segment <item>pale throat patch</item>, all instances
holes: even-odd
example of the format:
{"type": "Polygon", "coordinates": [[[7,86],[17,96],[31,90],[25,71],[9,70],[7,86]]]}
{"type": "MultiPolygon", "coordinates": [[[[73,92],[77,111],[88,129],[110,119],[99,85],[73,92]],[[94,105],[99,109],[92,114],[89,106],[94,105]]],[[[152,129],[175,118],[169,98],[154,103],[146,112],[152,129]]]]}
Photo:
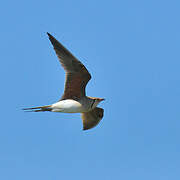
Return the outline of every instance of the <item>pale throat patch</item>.
{"type": "Polygon", "coordinates": [[[97,108],[97,106],[100,102],[95,99],[93,102],[92,107],[93,110],[96,106],[97,108]]]}

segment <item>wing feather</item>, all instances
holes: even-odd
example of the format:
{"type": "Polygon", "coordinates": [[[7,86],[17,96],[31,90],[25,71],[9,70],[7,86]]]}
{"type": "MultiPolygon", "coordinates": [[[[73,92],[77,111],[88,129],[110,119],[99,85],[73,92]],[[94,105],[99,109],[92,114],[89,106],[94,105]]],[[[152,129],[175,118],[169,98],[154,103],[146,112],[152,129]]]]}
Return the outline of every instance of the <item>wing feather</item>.
{"type": "Polygon", "coordinates": [[[66,99],[76,99],[76,100],[84,96],[85,96],[85,88],[88,82],[91,78],[91,76],[90,74],[84,65],[71,54],[63,45],[54,38],[51,34],[47,33],[57,55],[61,64],[66,72],[66,77],[64,93],[61,99],[61,100],[66,99]]]}
{"type": "Polygon", "coordinates": [[[97,107],[92,110],[88,112],[84,113],[82,113],[83,126],[83,130],[87,130],[92,128],[96,126],[101,120],[103,118],[104,110],[104,109],[97,107]]]}

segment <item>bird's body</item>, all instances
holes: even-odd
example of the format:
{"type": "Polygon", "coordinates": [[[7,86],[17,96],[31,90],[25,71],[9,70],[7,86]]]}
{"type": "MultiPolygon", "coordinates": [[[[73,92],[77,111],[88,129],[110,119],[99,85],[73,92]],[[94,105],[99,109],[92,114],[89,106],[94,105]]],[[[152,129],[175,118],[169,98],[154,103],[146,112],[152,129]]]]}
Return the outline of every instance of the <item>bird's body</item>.
{"type": "Polygon", "coordinates": [[[70,99],[66,99],[68,100],[63,100],[55,103],[51,105],[52,109],[52,112],[56,112],[71,113],[79,113],[86,112],[90,109],[88,107],[87,109],[84,105],[77,101],[70,99]]]}
{"type": "Polygon", "coordinates": [[[97,125],[102,118],[103,116],[104,111],[102,108],[98,108],[97,106],[100,102],[104,100],[103,98],[95,98],[86,96],[85,89],[88,82],[91,78],[90,74],[84,65],[78,60],[61,44],[51,35],[47,33],[52,44],[55,50],[60,62],[64,68],[66,72],[66,80],[64,93],[60,100],[57,102],[51,105],[36,107],[31,108],[27,108],[23,109],[26,110],[36,112],[41,112],[48,111],[53,112],[74,113],[80,113],[82,114],[83,124],[83,130],[86,130],[91,128],[97,125]]]}
{"type": "Polygon", "coordinates": [[[71,113],[80,113],[87,112],[93,109],[92,108],[91,106],[93,102],[93,100],[89,98],[85,97],[83,98],[78,101],[71,99],[62,100],[55,103],[51,105],[52,111],[52,112],[56,112],[71,113]]]}

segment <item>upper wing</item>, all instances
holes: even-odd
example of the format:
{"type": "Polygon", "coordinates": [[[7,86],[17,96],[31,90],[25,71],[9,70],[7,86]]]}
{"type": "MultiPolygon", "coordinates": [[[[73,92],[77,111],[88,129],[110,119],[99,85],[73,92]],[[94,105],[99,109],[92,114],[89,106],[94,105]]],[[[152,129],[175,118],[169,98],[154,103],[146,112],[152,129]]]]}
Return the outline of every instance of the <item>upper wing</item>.
{"type": "Polygon", "coordinates": [[[103,117],[104,111],[104,109],[97,107],[95,108],[91,111],[90,112],[82,113],[83,126],[83,130],[87,130],[92,128],[96,126],[100,121],[103,117]]]}
{"type": "Polygon", "coordinates": [[[85,88],[88,82],[91,78],[91,76],[90,74],[84,65],[71,54],[63,45],[54,38],[51,34],[47,33],[52,44],[58,57],[61,64],[65,70],[66,72],[66,79],[64,93],[61,99],[78,99],[85,95],[85,88]]]}

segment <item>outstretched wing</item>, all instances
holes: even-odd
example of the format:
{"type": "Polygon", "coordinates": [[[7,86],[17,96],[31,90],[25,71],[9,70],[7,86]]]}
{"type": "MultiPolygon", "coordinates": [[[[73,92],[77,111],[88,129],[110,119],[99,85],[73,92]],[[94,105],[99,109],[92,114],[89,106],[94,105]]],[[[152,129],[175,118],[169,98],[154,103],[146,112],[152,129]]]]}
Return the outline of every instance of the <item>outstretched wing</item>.
{"type": "Polygon", "coordinates": [[[96,126],[100,121],[103,117],[104,111],[104,109],[97,107],[95,108],[91,111],[84,113],[82,113],[83,126],[83,130],[87,130],[92,128],[96,126]]]}
{"type": "Polygon", "coordinates": [[[71,54],[63,45],[54,38],[51,34],[47,33],[51,42],[58,57],[61,64],[66,72],[66,77],[64,93],[61,99],[61,100],[66,99],[74,99],[76,100],[84,96],[85,96],[85,89],[88,82],[91,78],[91,76],[90,74],[84,65],[71,54]]]}

